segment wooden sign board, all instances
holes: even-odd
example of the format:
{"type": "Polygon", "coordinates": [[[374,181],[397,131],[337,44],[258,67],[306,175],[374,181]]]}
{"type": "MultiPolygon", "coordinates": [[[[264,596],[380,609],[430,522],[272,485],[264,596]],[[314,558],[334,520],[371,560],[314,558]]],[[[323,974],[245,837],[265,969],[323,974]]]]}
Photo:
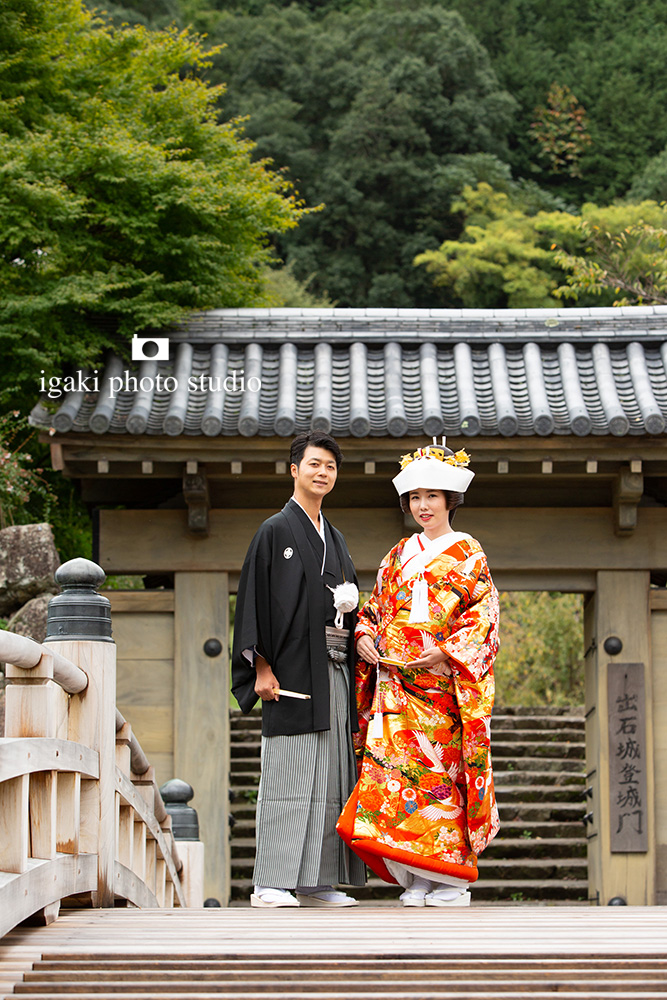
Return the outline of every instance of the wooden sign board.
{"type": "Polygon", "coordinates": [[[608,663],[609,764],[611,853],[644,853],[648,851],[647,809],[646,738],[645,668],[643,663],[608,663]]]}

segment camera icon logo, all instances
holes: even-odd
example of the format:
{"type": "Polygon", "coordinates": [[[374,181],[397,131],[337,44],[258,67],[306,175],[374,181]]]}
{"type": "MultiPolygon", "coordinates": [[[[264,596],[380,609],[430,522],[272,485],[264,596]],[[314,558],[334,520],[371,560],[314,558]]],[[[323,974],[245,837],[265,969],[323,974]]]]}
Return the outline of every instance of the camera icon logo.
{"type": "Polygon", "coordinates": [[[169,337],[148,337],[142,338],[135,334],[132,339],[131,346],[131,358],[133,361],[152,360],[169,360],[169,337]]]}

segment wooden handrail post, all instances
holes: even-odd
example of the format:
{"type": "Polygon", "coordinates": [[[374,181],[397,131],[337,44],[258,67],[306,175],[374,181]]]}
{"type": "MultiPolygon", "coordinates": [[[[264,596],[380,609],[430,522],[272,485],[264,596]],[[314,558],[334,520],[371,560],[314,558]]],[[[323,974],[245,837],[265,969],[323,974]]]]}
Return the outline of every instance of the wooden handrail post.
{"type": "Polygon", "coordinates": [[[95,906],[110,907],[114,904],[115,823],[116,648],[111,636],[110,601],[95,591],[105,580],[105,573],[98,565],[86,559],[78,558],[64,564],[56,571],[55,578],[63,592],[49,603],[46,645],[82,668],[88,676],[88,685],[84,691],[70,696],[68,739],[87,745],[99,753],[100,780],[82,782],[80,848],[81,853],[95,853],[98,857],[98,885],[94,900],[95,906]]]}

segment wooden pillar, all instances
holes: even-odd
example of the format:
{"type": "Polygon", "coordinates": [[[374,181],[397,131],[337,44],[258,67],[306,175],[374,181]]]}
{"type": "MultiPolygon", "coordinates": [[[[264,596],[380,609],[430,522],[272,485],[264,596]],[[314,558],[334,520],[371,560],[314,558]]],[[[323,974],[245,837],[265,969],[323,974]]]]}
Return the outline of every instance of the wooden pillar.
{"type": "Polygon", "coordinates": [[[652,607],[651,618],[654,747],[656,830],[656,905],[667,905],[667,591],[663,589],[653,589],[650,593],[652,607]]]}
{"type": "MultiPolygon", "coordinates": [[[[655,792],[652,711],[652,676],[649,642],[649,572],[627,570],[623,571],[601,571],[597,573],[597,588],[586,609],[586,711],[587,781],[591,794],[587,801],[589,820],[587,827],[589,867],[589,897],[606,906],[613,897],[621,897],[629,905],[652,905],[655,901],[655,792]],[[627,665],[627,676],[643,677],[643,692],[635,713],[627,713],[627,734],[609,697],[609,687],[620,664],[627,665]],[[641,793],[640,814],[620,818],[619,802],[628,792],[627,786],[620,787],[618,774],[627,757],[627,764],[635,764],[645,775],[646,791],[641,793]],[[619,849],[619,827],[627,834],[633,825],[634,832],[642,831],[645,849],[635,849],[640,843],[640,837],[629,838],[630,849],[619,849]],[[605,641],[615,636],[622,644],[620,651],[605,651],[605,641]]],[[[612,688],[612,703],[617,699],[612,688]]]]}
{"type": "Polygon", "coordinates": [[[229,580],[226,572],[176,572],[174,585],[174,775],[192,785],[195,795],[192,804],[198,813],[201,839],[205,846],[204,896],[217,898],[224,907],[228,904],[230,892],[229,805],[229,699],[230,683],[229,660],[229,580]],[[209,644],[207,653],[204,648],[208,640],[218,640],[221,649],[216,653],[214,644],[209,644]]]}

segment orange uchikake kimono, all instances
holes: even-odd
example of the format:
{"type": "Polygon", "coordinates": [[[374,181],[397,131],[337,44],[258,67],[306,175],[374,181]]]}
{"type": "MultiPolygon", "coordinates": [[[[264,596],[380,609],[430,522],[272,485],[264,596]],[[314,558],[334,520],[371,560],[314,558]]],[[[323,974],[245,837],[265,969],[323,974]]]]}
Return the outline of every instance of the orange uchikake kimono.
{"type": "Polygon", "coordinates": [[[382,561],[372,595],[361,611],[355,636],[370,635],[382,655],[406,665],[437,644],[447,657],[433,671],[402,665],[395,674],[359,661],[356,676],[360,731],[355,738],[360,778],[339,819],[338,832],[351,848],[385,881],[410,885],[405,869],[439,882],[474,882],[477,878],[477,857],[499,830],[490,754],[490,721],[494,695],[493,663],[498,647],[498,597],[480,544],[468,534],[454,531],[430,542],[423,534],[399,542],[382,561]],[[412,589],[421,586],[417,616],[431,619],[411,624],[412,589]]]}

